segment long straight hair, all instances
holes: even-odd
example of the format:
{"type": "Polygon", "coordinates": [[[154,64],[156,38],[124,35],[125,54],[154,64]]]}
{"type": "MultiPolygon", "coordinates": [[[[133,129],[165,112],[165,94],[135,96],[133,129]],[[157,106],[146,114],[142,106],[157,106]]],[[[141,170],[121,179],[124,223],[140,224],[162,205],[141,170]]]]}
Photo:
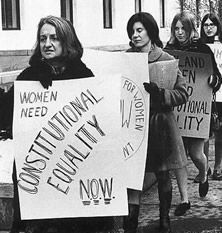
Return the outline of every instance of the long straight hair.
{"type": "Polygon", "coordinates": [[[186,34],[187,38],[187,42],[190,43],[194,40],[192,39],[197,39],[199,36],[196,28],[195,21],[195,17],[189,12],[186,11],[179,13],[175,15],[171,24],[171,34],[170,38],[168,42],[170,44],[177,44],[178,42],[178,41],[175,35],[175,30],[177,22],[180,21],[184,27],[186,34]]]}
{"type": "Polygon", "coordinates": [[[216,27],[217,25],[217,31],[215,35],[214,37],[213,35],[213,41],[214,43],[214,39],[216,35],[217,35],[220,42],[222,43],[222,27],[219,17],[215,14],[211,13],[207,13],[203,18],[201,22],[201,28],[200,35],[202,42],[207,43],[208,43],[212,42],[211,38],[208,37],[205,33],[204,29],[204,25],[207,19],[210,19],[213,23],[216,27]]]}

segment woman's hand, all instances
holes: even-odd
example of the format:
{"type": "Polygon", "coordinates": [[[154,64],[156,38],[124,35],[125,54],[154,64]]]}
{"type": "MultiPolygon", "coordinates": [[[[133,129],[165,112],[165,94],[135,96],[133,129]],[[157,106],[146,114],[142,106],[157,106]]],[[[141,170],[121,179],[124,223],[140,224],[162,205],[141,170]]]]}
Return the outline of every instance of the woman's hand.
{"type": "Polygon", "coordinates": [[[148,82],[144,82],[143,84],[146,91],[150,94],[152,102],[159,103],[157,104],[161,104],[163,103],[164,95],[164,89],[160,88],[159,88],[157,84],[153,82],[147,83],[148,82]]]}
{"type": "Polygon", "coordinates": [[[149,83],[145,82],[143,84],[145,89],[151,96],[155,98],[155,97],[159,97],[160,94],[161,96],[161,90],[157,85],[156,83],[152,82],[149,83]]]}

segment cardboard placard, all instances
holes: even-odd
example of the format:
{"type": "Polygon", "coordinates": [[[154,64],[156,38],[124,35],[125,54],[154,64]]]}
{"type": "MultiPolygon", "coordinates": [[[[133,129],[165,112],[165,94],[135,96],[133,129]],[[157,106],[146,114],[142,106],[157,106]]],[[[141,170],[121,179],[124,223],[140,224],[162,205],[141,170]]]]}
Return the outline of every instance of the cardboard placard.
{"type": "Polygon", "coordinates": [[[189,99],[185,104],[175,107],[174,110],[180,131],[182,136],[200,138],[209,138],[209,132],[211,112],[212,92],[212,88],[209,87],[208,83],[208,79],[212,72],[212,63],[210,55],[192,52],[182,51],[173,51],[165,50],[169,53],[178,59],[179,59],[179,67],[183,75],[186,79],[187,85],[187,90],[189,95],[189,99]]]}
{"type": "Polygon", "coordinates": [[[125,163],[122,174],[127,186],[132,189],[142,190],[143,184],[146,160],[148,136],[149,108],[149,96],[143,86],[143,82],[149,82],[148,59],[148,53],[105,52],[87,49],[84,51],[83,60],[87,66],[91,68],[94,74],[109,74],[122,73],[120,109],[120,122],[122,138],[121,141],[121,147],[119,153],[125,163]]]}
{"type": "MultiPolygon", "coordinates": [[[[210,47],[214,54],[216,63],[217,63],[217,66],[221,74],[222,74],[222,44],[220,43],[217,43],[213,44],[208,44],[209,48],[210,47]]],[[[222,102],[222,88],[220,88],[216,93],[216,101],[218,102],[222,102]]]]}
{"type": "Polygon", "coordinates": [[[22,219],[33,219],[75,217],[102,216],[123,215],[127,214],[128,208],[126,187],[121,177],[122,172],[121,167],[122,160],[119,155],[119,138],[121,137],[119,123],[119,106],[121,75],[113,75],[112,76],[87,78],[82,79],[59,81],[53,81],[53,85],[47,90],[43,88],[39,82],[29,81],[15,81],[13,135],[14,133],[15,154],[21,213],[22,219]]]}

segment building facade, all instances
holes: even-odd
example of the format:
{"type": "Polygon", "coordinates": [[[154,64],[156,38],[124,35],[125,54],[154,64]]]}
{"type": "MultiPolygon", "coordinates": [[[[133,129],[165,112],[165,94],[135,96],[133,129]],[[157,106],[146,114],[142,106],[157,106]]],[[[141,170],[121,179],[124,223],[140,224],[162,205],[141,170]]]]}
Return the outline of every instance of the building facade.
{"type": "Polygon", "coordinates": [[[113,45],[122,44],[128,44],[128,39],[126,31],[126,25],[130,16],[136,12],[143,11],[150,12],[155,18],[159,24],[162,38],[165,41],[169,31],[169,27],[173,16],[178,10],[178,4],[176,0],[0,0],[0,15],[0,51],[21,50],[28,50],[32,49],[35,43],[36,37],[37,26],[39,19],[48,15],[53,15],[65,17],[73,22],[78,36],[84,47],[113,45]]]}

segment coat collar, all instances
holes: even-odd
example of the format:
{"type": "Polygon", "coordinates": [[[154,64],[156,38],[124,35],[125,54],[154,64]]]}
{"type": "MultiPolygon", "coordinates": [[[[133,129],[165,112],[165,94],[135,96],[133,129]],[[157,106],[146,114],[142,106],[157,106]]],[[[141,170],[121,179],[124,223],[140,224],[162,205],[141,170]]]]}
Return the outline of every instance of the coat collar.
{"type": "MultiPolygon", "coordinates": [[[[148,63],[152,63],[157,61],[161,56],[163,53],[163,52],[162,48],[159,47],[155,45],[153,45],[152,44],[151,49],[148,55],[148,63]]],[[[135,48],[131,48],[126,51],[128,52],[141,52],[137,49],[135,48]]]]}
{"type": "Polygon", "coordinates": [[[151,49],[148,56],[148,62],[151,63],[156,62],[158,59],[159,61],[159,59],[163,53],[162,49],[159,47],[155,45],[151,47],[151,49]]]}

